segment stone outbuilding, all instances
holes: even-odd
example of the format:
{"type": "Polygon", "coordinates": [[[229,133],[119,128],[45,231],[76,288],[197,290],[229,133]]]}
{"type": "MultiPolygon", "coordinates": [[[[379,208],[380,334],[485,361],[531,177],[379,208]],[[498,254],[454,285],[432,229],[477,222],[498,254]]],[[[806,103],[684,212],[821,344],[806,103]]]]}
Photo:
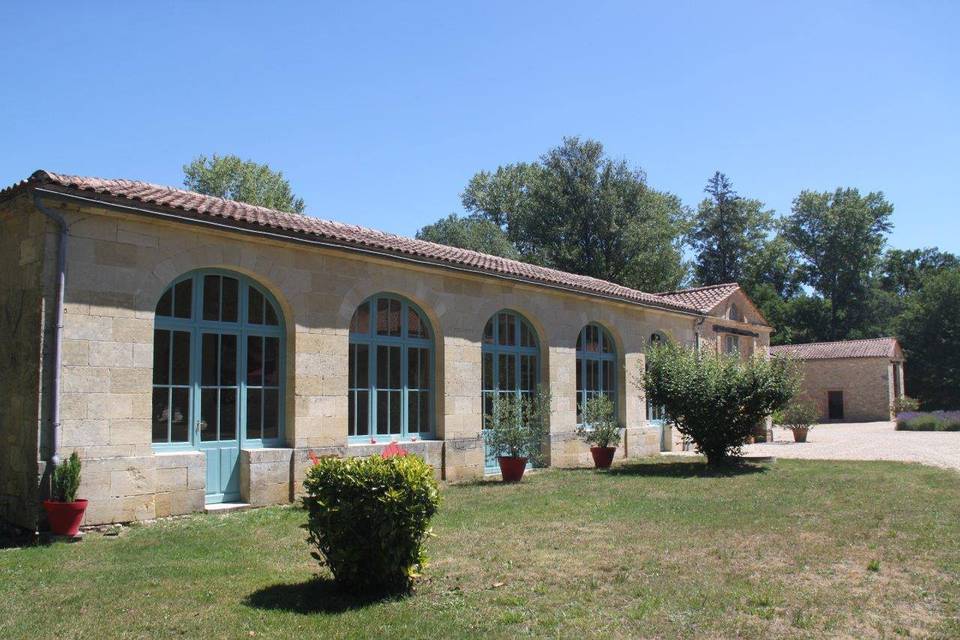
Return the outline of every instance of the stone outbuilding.
{"type": "Polygon", "coordinates": [[[887,421],[892,419],[892,404],[896,398],[904,395],[904,356],[896,338],[883,338],[775,346],[770,348],[771,355],[787,355],[797,358],[802,364],[804,375],[801,393],[817,404],[823,422],[854,422],[887,421]]]}
{"type": "Polygon", "coordinates": [[[736,284],[661,294],[646,293],[601,280],[317,218],[283,212],[136,181],[73,177],[41,171],[0,193],[0,363],[5,383],[0,394],[0,517],[30,529],[38,525],[40,501],[48,494],[50,464],[76,451],[83,461],[81,496],[90,499],[86,524],[133,521],[198,511],[216,503],[274,504],[296,498],[311,455],[370,455],[395,440],[424,457],[444,480],[461,481],[497,472],[482,437],[483,416],[496,394],[528,395],[547,388],[552,397],[547,462],[560,467],[593,464],[576,431],[583,400],[600,393],[612,397],[626,432],[618,456],[634,457],[669,449],[672,438],[656,407],[650,407],[635,382],[644,367],[644,348],[657,339],[704,348],[766,353],[771,329],[736,284]]]}

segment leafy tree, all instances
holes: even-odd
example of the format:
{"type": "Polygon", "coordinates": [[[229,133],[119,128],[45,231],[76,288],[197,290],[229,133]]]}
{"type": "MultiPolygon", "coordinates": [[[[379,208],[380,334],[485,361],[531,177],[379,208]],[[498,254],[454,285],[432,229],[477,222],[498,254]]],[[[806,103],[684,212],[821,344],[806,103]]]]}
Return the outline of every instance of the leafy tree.
{"type": "Polygon", "coordinates": [[[519,258],[519,254],[501,227],[487,219],[473,216],[462,217],[452,214],[432,224],[426,226],[417,231],[416,238],[447,245],[481,252],[513,259],[519,258]]]}
{"type": "Polygon", "coordinates": [[[773,213],[765,209],[760,201],[741,197],[733,189],[732,184],[725,174],[718,171],[709,180],[704,190],[709,196],[700,203],[694,225],[690,234],[691,244],[697,253],[695,272],[698,282],[705,285],[742,281],[746,276],[748,258],[761,252],[772,225],[773,213]]]}
{"type": "Polygon", "coordinates": [[[794,248],[782,234],[777,234],[753,249],[743,259],[742,271],[737,280],[752,298],[757,289],[767,285],[781,299],[786,300],[795,296],[801,291],[802,281],[799,261],[794,248]]]}
{"type": "Polygon", "coordinates": [[[904,250],[890,249],[885,253],[881,265],[879,281],[880,288],[898,296],[906,296],[919,290],[923,283],[926,276],[947,269],[955,269],[960,267],[960,262],[956,255],[934,248],[904,250]]]}
{"type": "Polygon", "coordinates": [[[800,375],[795,363],[783,357],[772,358],[754,357],[747,359],[713,352],[699,353],[693,349],[673,343],[661,343],[648,350],[646,357],[646,369],[642,379],[647,399],[655,405],[663,406],[670,421],[675,424],[679,432],[692,440],[698,451],[706,456],[709,465],[717,466],[738,455],[756,425],[791,400],[799,387],[800,375]]]}
{"type": "Polygon", "coordinates": [[[215,154],[211,158],[201,155],[182,168],[185,174],[184,185],[192,191],[284,211],[302,213],[305,208],[304,201],[293,194],[290,184],[283,176],[282,172],[274,171],[266,164],[259,164],[250,160],[245,161],[234,155],[219,156],[215,154]]]}
{"type": "Polygon", "coordinates": [[[943,409],[952,410],[960,408],[960,325],[957,321],[960,316],[960,269],[947,269],[926,276],[920,289],[908,301],[906,310],[899,319],[898,335],[905,352],[908,373],[905,377],[908,395],[918,399],[924,409],[943,409]]]}
{"type": "Polygon", "coordinates": [[[832,192],[803,191],[794,201],[791,215],[786,221],[785,236],[795,246],[803,260],[804,281],[815,289],[829,304],[829,318],[826,339],[844,339],[866,323],[872,282],[886,238],[892,227],[890,220],[893,208],[880,191],[862,196],[857,189],[839,188],[832,192]]]}
{"type": "Polygon", "coordinates": [[[642,172],[629,167],[625,161],[607,158],[599,141],[564,138],[563,144],[546,152],[537,162],[506,165],[493,172],[480,172],[471,179],[462,195],[463,206],[471,214],[501,226],[524,260],[567,271],[608,280],[647,291],[674,289],[685,277],[686,269],[681,252],[681,242],[688,225],[689,214],[676,196],[649,188],[642,172]]]}

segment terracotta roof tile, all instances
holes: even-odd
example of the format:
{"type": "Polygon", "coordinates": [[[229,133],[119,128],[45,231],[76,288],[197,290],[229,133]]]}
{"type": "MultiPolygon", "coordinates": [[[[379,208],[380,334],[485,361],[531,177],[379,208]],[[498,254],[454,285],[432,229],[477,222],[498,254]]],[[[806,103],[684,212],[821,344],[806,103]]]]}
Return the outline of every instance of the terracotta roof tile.
{"type": "Polygon", "coordinates": [[[39,170],[27,179],[0,191],[0,202],[20,192],[36,188],[82,196],[109,203],[127,204],[134,202],[162,212],[172,210],[198,220],[214,221],[244,229],[266,229],[296,238],[319,239],[350,248],[371,249],[394,254],[420,257],[432,261],[464,267],[476,271],[502,275],[594,294],[599,294],[642,305],[693,313],[700,313],[700,307],[688,303],[681,291],[660,295],[647,293],[606,281],[468,250],[400,236],[362,227],[299,214],[281,212],[267,208],[139,181],[72,176],[39,170]]]}
{"type": "Polygon", "coordinates": [[[695,308],[702,313],[708,313],[739,288],[738,283],[733,282],[664,292],[656,294],[661,297],[691,306],[695,308]]]}
{"type": "Polygon", "coordinates": [[[896,358],[899,348],[897,340],[891,337],[868,339],[775,346],[770,348],[771,355],[790,355],[804,360],[813,359],[864,358],[878,357],[883,358],[896,358]]]}

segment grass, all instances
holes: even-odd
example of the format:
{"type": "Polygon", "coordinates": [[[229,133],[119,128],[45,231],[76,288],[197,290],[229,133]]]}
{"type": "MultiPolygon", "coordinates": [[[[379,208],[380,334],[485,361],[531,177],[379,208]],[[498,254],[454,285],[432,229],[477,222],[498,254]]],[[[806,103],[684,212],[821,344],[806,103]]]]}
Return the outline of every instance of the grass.
{"type": "Polygon", "coordinates": [[[954,472],[900,463],[787,461],[712,476],[697,462],[655,460],[620,466],[609,472],[550,470],[528,476],[520,486],[486,483],[446,487],[428,553],[434,558],[415,594],[407,599],[367,602],[339,594],[304,542],[302,509],[277,507],[218,517],[200,516],[131,527],[115,538],[89,534],[82,543],[0,550],[0,638],[202,637],[207,638],[532,637],[959,637],[960,629],[960,477],[954,472]]]}

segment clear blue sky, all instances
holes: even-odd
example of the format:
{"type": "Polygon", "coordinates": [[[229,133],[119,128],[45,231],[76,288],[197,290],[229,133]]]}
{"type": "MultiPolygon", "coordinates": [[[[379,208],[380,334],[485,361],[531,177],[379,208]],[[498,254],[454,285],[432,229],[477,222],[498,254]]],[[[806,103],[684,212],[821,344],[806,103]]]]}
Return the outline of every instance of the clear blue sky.
{"type": "Polygon", "coordinates": [[[534,158],[569,134],[595,138],[613,155],[645,170],[652,186],[674,192],[691,206],[701,200],[703,183],[714,170],[726,171],[739,191],[785,213],[799,190],[855,186],[863,191],[883,190],[896,207],[893,247],[937,246],[960,253],[957,188],[960,178],[960,2],[693,3],[487,3],[161,3],[147,10],[127,6],[141,3],[40,5],[24,2],[2,9],[7,27],[0,42],[0,120],[3,124],[0,183],[11,184],[39,168],[84,175],[131,178],[180,186],[183,164],[199,153],[233,153],[281,168],[313,214],[405,234],[460,208],[459,193],[475,171],[534,158]]]}

